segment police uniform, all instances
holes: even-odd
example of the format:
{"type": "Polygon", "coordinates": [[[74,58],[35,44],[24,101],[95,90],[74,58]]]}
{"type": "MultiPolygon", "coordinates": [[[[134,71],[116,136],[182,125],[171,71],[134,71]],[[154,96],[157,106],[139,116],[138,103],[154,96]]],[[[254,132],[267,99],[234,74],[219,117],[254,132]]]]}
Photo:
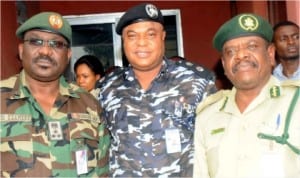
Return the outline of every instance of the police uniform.
{"type": "Polygon", "coordinates": [[[105,118],[107,118],[107,124],[112,136],[112,140],[110,154],[110,162],[111,176],[132,177],[140,176],[147,177],[172,176],[181,177],[192,177],[193,143],[194,122],[196,105],[204,98],[215,91],[214,81],[214,77],[211,72],[199,66],[197,71],[196,66],[189,63],[177,63],[165,58],[163,67],[158,75],[152,83],[152,85],[146,92],[141,88],[134,75],[131,67],[127,68],[122,72],[113,73],[109,78],[102,81],[100,96],[100,101],[104,109],[105,118]]]}
{"type": "MultiPolygon", "coordinates": [[[[272,75],[259,94],[241,114],[235,100],[237,90],[234,86],[232,90],[222,90],[208,97],[198,105],[195,132],[195,160],[193,177],[209,178],[250,178],[254,177],[263,178],[293,178],[300,177],[300,111],[300,107],[299,96],[300,98],[299,82],[282,83],[272,75]]],[[[266,33],[272,29],[268,23],[260,17],[253,14],[240,14],[224,24],[217,33],[214,39],[214,43],[216,48],[221,51],[223,45],[227,40],[241,36],[247,36],[258,35],[270,42],[272,34],[266,33]],[[250,28],[245,28],[248,24],[250,28]]]]}
{"type": "MultiPolygon", "coordinates": [[[[196,106],[200,101],[208,95],[216,91],[214,83],[214,76],[211,71],[195,65],[189,62],[180,61],[177,63],[165,58],[163,60],[162,67],[159,73],[152,82],[150,87],[146,91],[140,86],[131,66],[114,72],[103,80],[100,87],[100,102],[104,109],[104,116],[107,120],[107,124],[112,136],[112,140],[110,152],[110,176],[115,177],[192,177],[193,151],[193,139],[195,112],[196,106]]],[[[145,3],[134,7],[126,12],[119,22],[116,29],[117,33],[121,34],[124,27],[132,23],[143,21],[154,21],[163,24],[163,18],[160,11],[153,5],[145,3]]]]}
{"type": "MultiPolygon", "coordinates": [[[[110,137],[102,119],[99,114],[102,110],[98,102],[94,97],[77,86],[78,85],[68,84],[63,76],[59,79],[59,93],[56,99],[54,107],[51,110],[49,115],[45,114],[30,92],[26,79],[26,74],[23,69],[20,73],[5,80],[0,81],[1,91],[1,113],[0,115],[1,127],[0,131],[1,135],[1,168],[0,173],[1,177],[96,177],[108,175],[108,152],[110,141],[110,137]]],[[[48,12],[38,14],[27,21],[17,30],[17,34],[21,39],[26,31],[34,28],[60,34],[66,38],[70,43],[71,39],[71,27],[63,20],[59,14],[48,12]],[[56,18],[55,22],[59,22],[60,26],[68,26],[66,27],[52,29],[50,18],[56,18]]]]}

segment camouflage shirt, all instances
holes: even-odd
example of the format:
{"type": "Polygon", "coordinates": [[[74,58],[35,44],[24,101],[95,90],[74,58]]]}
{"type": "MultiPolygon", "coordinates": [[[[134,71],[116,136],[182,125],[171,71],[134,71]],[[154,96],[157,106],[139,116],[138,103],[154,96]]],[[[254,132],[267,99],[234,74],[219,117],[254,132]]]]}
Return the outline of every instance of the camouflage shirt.
{"type": "Polygon", "coordinates": [[[25,79],[25,73],[23,70],[20,74],[0,82],[1,90],[1,126],[0,130],[1,134],[0,150],[1,156],[1,177],[96,177],[108,175],[108,152],[110,141],[110,137],[107,130],[99,116],[102,111],[98,102],[95,98],[75,85],[67,83],[63,77],[60,78],[59,94],[49,115],[45,114],[28,89],[25,79]],[[76,165],[77,167],[75,153],[81,151],[85,151],[87,168],[86,173],[78,175],[76,165]]]}
{"type": "Polygon", "coordinates": [[[105,78],[100,85],[101,89],[99,98],[103,108],[108,127],[112,135],[112,142],[110,152],[110,172],[111,176],[132,177],[140,176],[147,177],[171,176],[184,177],[191,177],[193,164],[193,135],[194,129],[195,109],[197,105],[202,99],[216,90],[214,82],[214,75],[209,71],[200,66],[196,66],[191,63],[182,61],[175,62],[164,58],[163,66],[160,72],[151,84],[151,87],[146,91],[141,88],[130,66],[122,71],[115,72],[105,78]],[[172,133],[176,143],[172,145],[172,133]]]}

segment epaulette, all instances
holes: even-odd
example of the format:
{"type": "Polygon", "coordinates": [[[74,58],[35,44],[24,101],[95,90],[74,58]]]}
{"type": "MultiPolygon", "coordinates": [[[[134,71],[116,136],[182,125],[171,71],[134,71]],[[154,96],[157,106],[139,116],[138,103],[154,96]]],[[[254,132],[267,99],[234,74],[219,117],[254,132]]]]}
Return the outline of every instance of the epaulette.
{"type": "Polygon", "coordinates": [[[7,79],[0,81],[0,85],[1,83],[0,87],[3,88],[10,88],[14,87],[14,85],[17,79],[18,75],[11,77],[7,79]]]}
{"type": "Polygon", "coordinates": [[[79,88],[78,84],[73,81],[74,82],[69,82],[69,85],[72,90],[77,91],[79,90],[80,91],[84,89],[80,87],[79,88]]]}
{"type": "Polygon", "coordinates": [[[198,64],[195,64],[189,61],[185,60],[178,60],[180,61],[176,61],[176,65],[182,66],[190,70],[194,71],[194,73],[198,75],[202,78],[212,78],[214,81],[215,77],[215,76],[213,72],[207,68],[198,64]]]}
{"type": "Polygon", "coordinates": [[[210,95],[201,102],[198,105],[196,111],[196,113],[199,113],[200,112],[207,107],[215,103],[223,98],[226,98],[230,92],[230,90],[221,90],[216,93],[210,95]]]}
{"type": "Polygon", "coordinates": [[[117,68],[110,73],[106,75],[99,80],[96,85],[96,88],[102,88],[100,87],[109,81],[113,78],[120,75],[124,73],[127,68],[123,68],[124,67],[120,68],[117,68]]]}
{"type": "Polygon", "coordinates": [[[284,87],[300,87],[300,80],[284,80],[286,81],[282,81],[281,86],[284,87]]]}

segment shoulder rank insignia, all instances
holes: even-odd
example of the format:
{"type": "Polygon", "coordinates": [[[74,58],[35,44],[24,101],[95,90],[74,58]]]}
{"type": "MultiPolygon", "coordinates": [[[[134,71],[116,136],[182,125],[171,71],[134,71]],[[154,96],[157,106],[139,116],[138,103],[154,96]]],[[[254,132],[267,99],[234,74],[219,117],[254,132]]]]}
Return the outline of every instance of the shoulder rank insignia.
{"type": "Polygon", "coordinates": [[[271,98],[276,98],[280,96],[280,90],[279,86],[274,86],[270,88],[270,94],[271,98]]]}

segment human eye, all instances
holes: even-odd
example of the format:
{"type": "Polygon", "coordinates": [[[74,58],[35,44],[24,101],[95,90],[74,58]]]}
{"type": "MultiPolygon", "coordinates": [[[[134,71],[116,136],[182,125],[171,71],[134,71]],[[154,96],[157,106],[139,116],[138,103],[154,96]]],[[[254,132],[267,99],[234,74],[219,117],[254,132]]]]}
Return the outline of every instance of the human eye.
{"type": "Polygon", "coordinates": [[[248,43],[247,49],[251,50],[252,51],[256,50],[258,47],[259,46],[255,43],[250,43],[249,45],[248,43]]]}
{"type": "Polygon", "coordinates": [[[42,39],[32,38],[31,38],[27,40],[24,40],[24,42],[28,42],[30,45],[37,46],[42,46],[44,42],[42,39]]]}
{"type": "Polygon", "coordinates": [[[135,33],[131,33],[131,32],[127,34],[127,37],[132,40],[136,38],[136,34],[135,33]]]}
{"type": "Polygon", "coordinates": [[[298,40],[299,40],[299,34],[295,34],[294,36],[293,34],[293,39],[298,40]]]}
{"type": "Polygon", "coordinates": [[[52,48],[61,49],[68,46],[66,45],[68,44],[63,43],[65,42],[53,40],[49,40],[48,43],[48,45],[52,48]]]}
{"type": "Polygon", "coordinates": [[[224,53],[226,57],[232,57],[236,54],[236,50],[233,48],[228,48],[224,50],[224,53]]]}
{"type": "Polygon", "coordinates": [[[288,39],[284,36],[281,36],[279,40],[282,42],[286,41],[288,39]]]}
{"type": "Polygon", "coordinates": [[[152,38],[156,37],[156,33],[153,31],[149,31],[148,33],[148,37],[151,38],[152,38]]]}

